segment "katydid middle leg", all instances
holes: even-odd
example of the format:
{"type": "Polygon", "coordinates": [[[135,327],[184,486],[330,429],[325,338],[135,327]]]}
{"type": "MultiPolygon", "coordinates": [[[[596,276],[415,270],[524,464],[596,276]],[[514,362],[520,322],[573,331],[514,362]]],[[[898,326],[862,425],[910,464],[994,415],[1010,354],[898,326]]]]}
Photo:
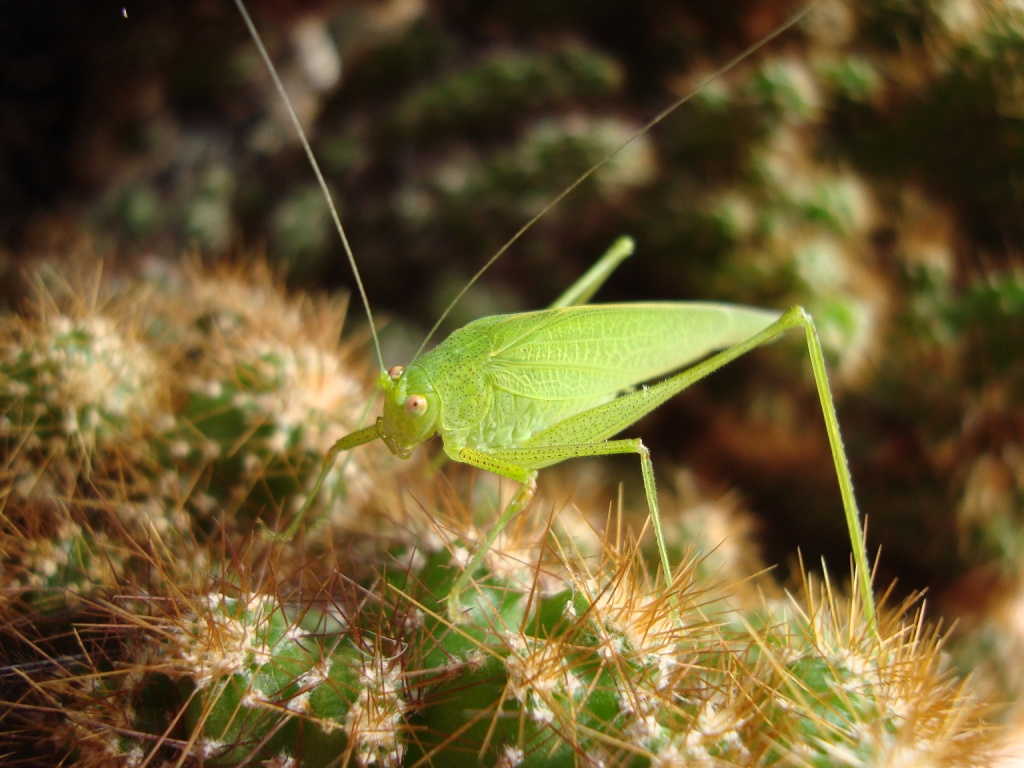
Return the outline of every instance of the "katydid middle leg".
{"type": "Polygon", "coordinates": [[[477,550],[468,562],[449,593],[449,612],[454,619],[460,609],[459,600],[477,569],[503,530],[531,499],[535,491],[537,470],[568,459],[636,453],[640,456],[647,500],[666,582],[671,583],[671,569],[660,521],[653,470],[649,451],[639,439],[622,439],[589,443],[539,446],[514,449],[502,449],[486,452],[465,448],[458,453],[458,461],[522,482],[521,487],[506,506],[477,550]]]}

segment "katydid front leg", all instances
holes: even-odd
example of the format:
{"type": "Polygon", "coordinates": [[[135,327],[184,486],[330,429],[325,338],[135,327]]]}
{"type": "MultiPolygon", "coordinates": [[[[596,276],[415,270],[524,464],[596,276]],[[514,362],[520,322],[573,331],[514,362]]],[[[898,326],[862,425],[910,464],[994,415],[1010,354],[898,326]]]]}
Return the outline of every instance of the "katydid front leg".
{"type": "MultiPolygon", "coordinates": [[[[452,457],[459,461],[464,461],[520,482],[523,486],[499,518],[480,551],[472,557],[470,572],[479,566],[488,548],[518,511],[522,509],[532,496],[536,486],[536,472],[517,464],[514,458],[507,462],[488,461],[482,458],[486,454],[465,449],[465,459],[459,455],[452,457]],[[471,456],[479,457],[480,463],[469,460],[471,456]]],[[[552,303],[551,308],[577,306],[587,302],[620,264],[635,252],[635,243],[631,237],[620,237],[593,266],[552,303]]],[[[341,452],[386,437],[382,419],[378,418],[374,425],[356,431],[339,439],[326,453],[317,477],[305,501],[287,530],[274,537],[287,540],[294,536],[317,496],[328,473],[341,452]]],[[[469,577],[462,577],[461,581],[463,589],[469,577]]]]}
{"type": "Polygon", "coordinates": [[[378,418],[374,425],[358,430],[341,438],[334,443],[325,455],[318,474],[312,487],[288,528],[282,533],[268,533],[274,540],[290,540],[295,536],[303,520],[318,496],[326,478],[341,452],[373,441],[382,437],[381,431],[382,419],[378,418]]]}
{"type": "MultiPolygon", "coordinates": [[[[596,263],[570,286],[550,307],[554,308],[580,305],[588,301],[619,265],[635,251],[635,244],[631,237],[620,237],[596,263]]],[[[375,424],[344,436],[334,443],[325,456],[313,485],[304,502],[286,531],[280,534],[272,534],[275,539],[288,540],[294,536],[319,493],[328,473],[341,452],[380,439],[387,441],[382,418],[378,418],[375,424]]],[[[524,487],[513,500],[517,504],[511,513],[507,507],[498,521],[514,518],[514,510],[523,508],[532,495],[536,485],[534,472],[527,482],[530,471],[527,467],[517,466],[514,458],[511,462],[499,464],[500,468],[494,466],[481,464],[476,465],[522,483],[524,487]]],[[[504,526],[496,525],[497,531],[488,536],[486,541],[491,544],[504,526]]],[[[474,567],[478,567],[486,550],[485,546],[484,553],[473,557],[474,567]]],[[[467,450],[467,455],[485,455],[467,450]]],[[[386,382],[386,374],[382,373],[381,382],[386,382]]],[[[456,461],[466,460],[455,456],[456,461]]]]}

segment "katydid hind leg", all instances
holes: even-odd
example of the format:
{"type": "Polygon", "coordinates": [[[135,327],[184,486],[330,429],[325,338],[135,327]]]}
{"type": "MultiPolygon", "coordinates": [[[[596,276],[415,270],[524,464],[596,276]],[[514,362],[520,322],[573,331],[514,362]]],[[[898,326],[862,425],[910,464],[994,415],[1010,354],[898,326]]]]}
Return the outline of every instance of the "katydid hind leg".
{"type": "MultiPolygon", "coordinates": [[[[627,394],[568,418],[533,436],[521,450],[529,453],[530,459],[522,453],[520,460],[538,468],[557,462],[570,445],[599,449],[609,438],[625,429],[678,393],[749,351],[771,342],[789,330],[803,328],[838,482],[854,558],[857,587],[868,625],[877,632],[870,568],[866,551],[866,543],[854,494],[852,481],[829,384],[822,350],[812,318],[802,307],[794,307],[756,334],[663,381],[627,394]],[[550,451],[549,460],[541,457],[550,451]]],[[[660,520],[656,520],[657,504],[654,492],[653,471],[648,468],[649,458],[644,465],[646,490],[656,536],[661,537],[660,520]]],[[[495,451],[494,457],[515,460],[515,452],[495,451]]],[[[664,544],[658,541],[664,567],[664,544]]],[[[574,453],[564,458],[580,455],[601,455],[596,453],[574,453]]]]}
{"type": "Polygon", "coordinates": [[[865,536],[854,494],[852,478],[841,436],[839,422],[829,384],[824,356],[813,319],[804,308],[797,306],[787,311],[776,321],[749,339],[722,352],[668,380],[650,388],[654,390],[677,379],[684,379],[683,388],[702,378],[749,351],[772,341],[791,329],[802,327],[837,478],[853,556],[855,585],[868,627],[877,636],[878,630],[874,597],[872,587],[872,573],[867,554],[865,536]]]}

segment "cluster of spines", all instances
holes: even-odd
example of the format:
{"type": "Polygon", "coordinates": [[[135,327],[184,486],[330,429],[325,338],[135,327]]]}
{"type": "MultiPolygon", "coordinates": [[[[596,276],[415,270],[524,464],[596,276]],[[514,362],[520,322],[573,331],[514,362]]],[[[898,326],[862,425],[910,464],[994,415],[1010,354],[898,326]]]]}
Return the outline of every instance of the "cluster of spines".
{"type": "Polygon", "coordinates": [[[796,760],[809,765],[878,765],[910,755],[946,765],[972,764],[989,749],[989,735],[980,725],[980,706],[942,671],[938,638],[909,615],[884,621],[882,640],[865,631],[859,611],[824,587],[806,587],[802,603],[770,604],[746,615],[744,630],[728,630],[704,605],[715,596],[690,581],[691,569],[680,568],[672,599],[635,569],[634,553],[606,553],[600,567],[584,571],[562,564],[562,591],[516,590],[499,577],[483,575],[464,616],[448,617],[442,609],[457,567],[446,547],[417,558],[422,571],[393,570],[358,600],[298,601],[280,595],[267,583],[254,593],[248,585],[192,595],[168,594],[107,615],[108,626],[132,638],[121,650],[123,656],[93,670],[39,684],[49,701],[74,714],[56,730],[74,757],[89,765],[169,764],[183,757],[216,765],[473,765],[476,761],[511,766],[692,764],[784,765],[796,760]]]}
{"type": "MultiPolygon", "coordinates": [[[[194,539],[217,538],[224,530],[246,530],[262,515],[270,526],[287,519],[301,504],[324,452],[362,410],[362,390],[339,348],[340,315],[337,305],[285,300],[271,285],[268,275],[245,282],[237,276],[193,275],[144,282],[86,306],[83,297],[105,292],[95,280],[74,286],[40,278],[35,298],[22,314],[5,317],[0,332],[0,434],[5,458],[2,477],[4,525],[0,532],[5,601],[45,599],[50,590],[87,594],[89,582],[109,589],[142,542],[146,551],[157,538],[188,553],[194,539]]],[[[340,487],[355,497],[368,492],[359,457],[344,466],[346,481],[331,481],[317,509],[326,513],[340,487]]]]}

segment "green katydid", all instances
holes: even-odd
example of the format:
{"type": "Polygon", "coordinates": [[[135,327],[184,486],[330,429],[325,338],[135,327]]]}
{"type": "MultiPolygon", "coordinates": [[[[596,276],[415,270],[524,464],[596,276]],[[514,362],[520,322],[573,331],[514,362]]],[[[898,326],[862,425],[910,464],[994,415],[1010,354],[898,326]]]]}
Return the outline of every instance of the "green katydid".
{"type": "MultiPolygon", "coordinates": [[[[800,306],[783,313],[735,305],[697,302],[658,302],[593,305],[585,303],[621,261],[632,253],[632,241],[624,237],[547,310],[481,318],[452,333],[446,340],[405,367],[382,368],[378,384],[384,395],[383,413],[374,424],[341,438],[329,450],[305,504],[283,536],[292,537],[340,453],[380,438],[395,455],[406,459],[418,445],[438,434],[449,458],[513,479],[521,485],[453,586],[449,602],[453,612],[486,554],[509,521],[521,511],[534,493],[538,470],[571,458],[636,453],[640,459],[646,496],[664,578],[670,580],[672,571],[662,530],[650,453],[639,439],[610,439],[676,394],[736,358],[794,328],[803,328],[836,471],[855,561],[857,585],[868,625],[876,628],[875,612],[866,547],[819,340],[811,317],[800,306]],[[644,383],[669,374],[668,378],[649,385],[644,383]]],[[[372,316],[355,261],[313,153],[242,1],[235,0],[282,96],[331,209],[372,327],[372,316]]],[[[527,229],[593,172],[596,165],[529,222],[473,277],[474,281],[527,229]]],[[[795,23],[809,7],[718,71],[717,76],[795,23]]],[[[639,130],[637,136],[688,99],[686,95],[639,130]]]]}

